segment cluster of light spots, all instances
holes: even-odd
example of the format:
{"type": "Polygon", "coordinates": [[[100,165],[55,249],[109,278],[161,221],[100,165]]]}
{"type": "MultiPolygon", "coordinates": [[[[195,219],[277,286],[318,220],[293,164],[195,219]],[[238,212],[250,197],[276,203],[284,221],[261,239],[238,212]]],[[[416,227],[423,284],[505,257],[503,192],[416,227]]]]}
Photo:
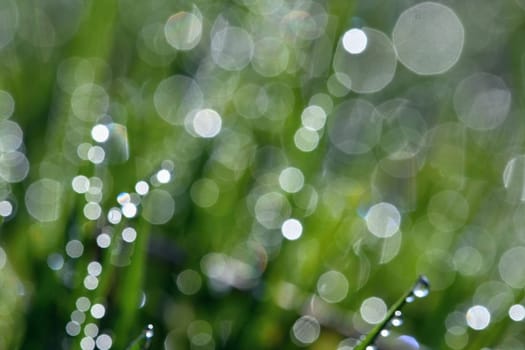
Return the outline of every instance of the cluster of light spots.
{"type": "Polygon", "coordinates": [[[10,217],[13,213],[14,210],[13,205],[10,201],[6,200],[2,200],[1,202],[0,200],[0,216],[5,218],[10,217]]]}
{"type": "Polygon", "coordinates": [[[181,293],[185,295],[193,295],[197,293],[201,289],[202,283],[202,279],[200,275],[197,271],[191,269],[187,269],[180,272],[176,278],[176,282],[177,286],[181,293]]]}
{"type": "Polygon", "coordinates": [[[124,242],[131,243],[135,241],[137,237],[137,233],[135,229],[131,227],[127,227],[125,228],[124,228],[121,235],[124,242]]]}
{"type": "Polygon", "coordinates": [[[279,228],[284,220],[289,218],[291,211],[291,207],[286,197],[280,193],[276,192],[271,192],[262,195],[256,201],[254,210],[256,219],[260,224],[269,229],[275,229],[279,228]]]}
{"type": "Polygon", "coordinates": [[[516,322],[520,322],[524,320],[525,318],[525,308],[523,305],[519,304],[514,304],[509,308],[508,313],[509,317],[514,321],[516,322]]]}
{"type": "MultiPolygon", "coordinates": [[[[85,322],[86,318],[86,312],[90,310],[91,304],[90,300],[87,297],[83,296],[77,299],[75,303],[76,309],[71,314],[71,319],[66,325],[65,329],[67,334],[71,336],[76,336],[80,334],[81,330],[81,325],[85,322]]],[[[84,333],[88,336],[93,333],[95,337],[98,333],[98,329],[95,324],[89,323],[84,328],[84,333]]]]}
{"type": "Polygon", "coordinates": [[[45,178],[36,181],[30,185],[25,194],[25,202],[27,210],[32,217],[41,222],[50,222],[58,219],[62,209],[62,205],[63,189],[61,183],[51,179],[45,178]]]}
{"type": "Polygon", "coordinates": [[[91,136],[94,141],[99,143],[103,143],[107,141],[109,139],[110,133],[110,132],[107,126],[103,124],[97,124],[92,128],[91,132],[91,136]]]}
{"type": "Polygon", "coordinates": [[[398,232],[401,222],[401,215],[398,209],[393,204],[382,202],[371,206],[365,217],[367,227],[370,232],[374,235],[381,238],[391,237],[398,232]]]}
{"type": "Polygon", "coordinates": [[[64,259],[62,255],[58,253],[51,253],[47,258],[47,263],[49,268],[55,271],[58,271],[62,269],[64,265],[64,259]]]}
{"type": "Polygon", "coordinates": [[[199,206],[203,208],[208,208],[212,206],[217,203],[220,193],[219,187],[215,181],[207,178],[196,180],[191,187],[190,192],[191,197],[194,203],[199,206]]]}
{"type": "Polygon", "coordinates": [[[199,137],[206,138],[212,138],[218,135],[221,130],[222,125],[222,121],[221,117],[215,110],[209,109],[203,109],[198,111],[193,115],[192,126],[193,130],[199,137]]]}
{"type": "Polygon", "coordinates": [[[285,191],[289,193],[297,193],[303,188],[304,184],[304,176],[301,170],[297,168],[293,167],[288,167],[281,171],[279,178],[279,183],[281,188],[285,191]]]}
{"type": "Polygon", "coordinates": [[[185,51],[193,49],[200,41],[202,33],[202,20],[197,14],[181,11],[169,17],[164,26],[164,35],[169,45],[178,50],[185,51]]]}
{"type": "Polygon", "coordinates": [[[347,278],[340,272],[335,270],[331,270],[322,274],[319,278],[317,282],[317,292],[322,299],[329,303],[337,303],[343,300],[347,296],[349,289],[349,284],[347,278]]]}
{"type": "Polygon", "coordinates": [[[508,115],[511,107],[511,92],[502,79],[496,76],[486,73],[476,73],[459,82],[454,95],[454,106],[459,119],[464,125],[475,130],[491,130],[501,125],[508,115]]]}
{"type": "Polygon", "coordinates": [[[281,232],[284,238],[288,239],[289,240],[295,240],[299,239],[302,235],[303,229],[303,227],[300,221],[292,218],[293,219],[288,219],[284,221],[281,227],[281,232]]]}
{"type": "MultiPolygon", "coordinates": [[[[383,32],[370,28],[352,29],[344,35],[342,42],[337,46],[333,62],[334,74],[333,78],[341,85],[342,93],[338,93],[332,89],[332,93],[337,96],[342,97],[350,89],[359,93],[371,93],[379,91],[386,87],[393,79],[397,64],[397,60],[396,53],[390,40],[383,32]],[[350,45],[352,37],[355,45],[350,45]],[[362,37],[367,38],[365,43],[362,37]]],[[[332,85],[336,83],[335,80],[332,85]]]]}
{"type": "Polygon", "coordinates": [[[336,107],[332,116],[332,123],[329,132],[329,136],[331,141],[335,147],[344,153],[352,155],[355,154],[363,154],[368,152],[378,143],[381,133],[381,120],[372,104],[362,99],[355,99],[344,102],[336,107]]]}
{"type": "Polygon", "coordinates": [[[387,311],[387,307],[384,301],[377,297],[371,297],[365,300],[364,300],[360,307],[360,314],[362,319],[366,322],[370,324],[377,324],[383,321],[386,315],[387,311]]]}
{"type": "Polygon", "coordinates": [[[292,328],[292,332],[293,339],[297,340],[301,345],[308,345],[313,343],[319,338],[320,332],[320,326],[319,322],[315,317],[308,315],[300,317],[298,320],[296,320],[292,328]]]}
{"type": "Polygon", "coordinates": [[[423,75],[430,75],[443,73],[449,70],[458,61],[464,45],[464,29],[462,23],[452,9],[441,4],[433,2],[423,2],[408,9],[401,14],[394,27],[392,36],[394,45],[400,62],[415,73],[423,75]]]}
{"type": "MultiPolygon", "coordinates": [[[[208,321],[201,320],[195,320],[188,325],[187,331],[187,335],[189,340],[193,347],[203,347],[209,345],[213,343],[213,337],[212,328],[208,321]]],[[[214,348],[214,346],[211,347],[214,348]]]]}
{"type": "Polygon", "coordinates": [[[525,262],[525,247],[521,246],[516,246],[506,251],[501,257],[498,266],[499,273],[502,280],[510,286],[514,288],[520,289],[525,287],[525,276],[522,272],[517,266],[524,266],[525,262]]]}
{"type": "Polygon", "coordinates": [[[156,189],[149,192],[147,196],[144,197],[142,204],[142,216],[150,223],[159,225],[168,222],[172,217],[175,211],[175,202],[171,195],[167,191],[156,189]]]}
{"type": "Polygon", "coordinates": [[[482,330],[488,327],[490,323],[491,319],[491,314],[488,309],[484,306],[480,305],[476,305],[469,308],[466,313],[466,319],[467,325],[471,328],[475,330],[482,330]]]}
{"type": "Polygon", "coordinates": [[[368,40],[366,33],[362,30],[357,28],[353,28],[345,32],[342,39],[342,43],[344,48],[348,53],[353,54],[360,54],[366,49],[368,40]]]}
{"type": "Polygon", "coordinates": [[[241,70],[249,64],[254,54],[254,44],[251,35],[245,30],[243,28],[231,26],[227,26],[214,33],[211,42],[211,56],[215,64],[228,71],[237,71],[241,70]]]}

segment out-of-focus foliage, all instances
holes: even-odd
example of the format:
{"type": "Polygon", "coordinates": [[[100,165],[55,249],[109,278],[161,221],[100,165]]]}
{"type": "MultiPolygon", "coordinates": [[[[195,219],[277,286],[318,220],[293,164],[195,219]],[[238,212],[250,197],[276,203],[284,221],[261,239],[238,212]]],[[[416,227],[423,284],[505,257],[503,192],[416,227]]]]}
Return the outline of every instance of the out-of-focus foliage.
{"type": "Polygon", "coordinates": [[[380,349],[524,349],[525,225],[525,127],[524,122],[525,0],[422,1],[285,0],[183,1],[155,0],[0,0],[0,349],[125,349],[128,345],[158,349],[352,349],[357,339],[383,320],[389,307],[422,274],[427,275],[434,290],[425,300],[404,307],[404,322],[376,342],[380,349]]]}

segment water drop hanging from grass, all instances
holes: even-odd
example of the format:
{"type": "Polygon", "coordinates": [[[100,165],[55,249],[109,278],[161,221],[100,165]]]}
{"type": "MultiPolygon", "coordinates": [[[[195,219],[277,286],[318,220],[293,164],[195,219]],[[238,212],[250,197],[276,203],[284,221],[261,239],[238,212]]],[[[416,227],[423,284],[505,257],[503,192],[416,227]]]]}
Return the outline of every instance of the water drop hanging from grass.
{"type": "Polygon", "coordinates": [[[428,279],[424,276],[420,276],[418,280],[412,290],[412,294],[416,297],[418,298],[422,298],[426,297],[429,293],[430,289],[430,285],[428,279]]]}

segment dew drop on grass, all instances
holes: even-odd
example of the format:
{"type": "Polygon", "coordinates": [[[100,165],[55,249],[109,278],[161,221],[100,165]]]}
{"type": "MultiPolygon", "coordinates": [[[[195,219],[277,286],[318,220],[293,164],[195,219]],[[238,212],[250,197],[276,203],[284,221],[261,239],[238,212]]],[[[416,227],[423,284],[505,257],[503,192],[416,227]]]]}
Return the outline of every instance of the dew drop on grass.
{"type": "Polygon", "coordinates": [[[152,324],[148,324],[146,328],[145,329],[145,335],[146,339],[150,339],[153,338],[154,334],[154,328],[152,324]]]}
{"type": "Polygon", "coordinates": [[[402,325],[403,323],[403,316],[401,311],[400,310],[396,310],[394,314],[394,316],[391,320],[391,325],[394,327],[398,327],[402,325]]]}
{"type": "Polygon", "coordinates": [[[430,289],[430,284],[428,280],[425,276],[420,276],[418,280],[413,288],[412,292],[414,296],[418,298],[422,298],[426,297],[429,293],[430,289]]]}

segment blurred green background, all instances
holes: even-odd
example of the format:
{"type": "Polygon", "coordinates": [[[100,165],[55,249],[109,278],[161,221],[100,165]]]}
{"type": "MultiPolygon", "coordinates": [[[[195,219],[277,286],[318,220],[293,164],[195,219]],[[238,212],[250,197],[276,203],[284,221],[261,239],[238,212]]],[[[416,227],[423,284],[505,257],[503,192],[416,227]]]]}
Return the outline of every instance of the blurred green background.
{"type": "Polygon", "coordinates": [[[524,349],[525,225],[525,125],[523,116],[525,1],[390,1],[236,0],[232,1],[106,0],[0,0],[0,349],[123,349],[129,348],[174,349],[352,349],[357,339],[385,317],[386,310],[424,273],[432,285],[429,297],[404,306],[404,323],[376,342],[378,349],[524,349]],[[154,335],[150,340],[147,326],[152,324],[154,335]]]}

